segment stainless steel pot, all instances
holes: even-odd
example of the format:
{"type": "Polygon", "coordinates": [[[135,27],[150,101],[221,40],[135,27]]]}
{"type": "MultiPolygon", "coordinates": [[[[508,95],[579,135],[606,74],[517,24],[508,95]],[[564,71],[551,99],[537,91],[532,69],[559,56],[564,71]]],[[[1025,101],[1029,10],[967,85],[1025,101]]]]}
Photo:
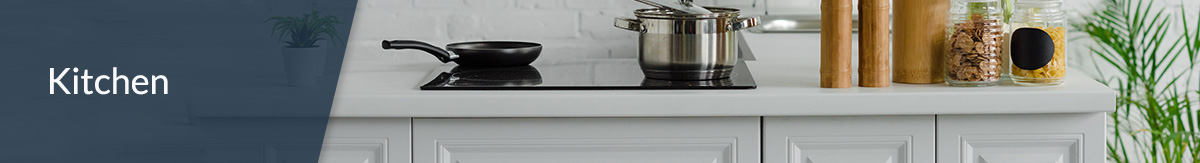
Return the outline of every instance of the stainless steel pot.
{"type": "Polygon", "coordinates": [[[639,54],[640,67],[647,78],[671,80],[706,80],[728,78],[737,62],[738,41],[736,35],[737,30],[758,26],[758,17],[739,18],[739,9],[716,7],[704,7],[714,13],[710,14],[689,14],[678,12],[668,9],[655,8],[639,9],[634,12],[637,19],[627,18],[615,18],[614,27],[639,32],[639,54]]]}

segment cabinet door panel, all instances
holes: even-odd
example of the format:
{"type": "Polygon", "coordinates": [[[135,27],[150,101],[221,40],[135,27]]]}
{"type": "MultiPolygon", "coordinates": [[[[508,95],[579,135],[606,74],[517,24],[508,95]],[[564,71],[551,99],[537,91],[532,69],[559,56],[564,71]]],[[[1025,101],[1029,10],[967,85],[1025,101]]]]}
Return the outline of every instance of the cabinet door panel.
{"type": "Polygon", "coordinates": [[[690,163],[694,162],[717,163],[757,163],[759,155],[759,117],[740,117],[736,118],[516,118],[484,119],[414,119],[413,144],[414,162],[455,163],[559,163],[563,162],[582,163],[690,163]]]}
{"type": "Polygon", "coordinates": [[[764,128],[764,162],[812,163],[928,163],[933,161],[934,125],[934,116],[843,116],[841,117],[765,117],[763,122],[764,128]]]}
{"type": "Polygon", "coordinates": [[[857,136],[835,137],[812,137],[799,136],[795,137],[788,137],[789,145],[789,149],[790,161],[796,163],[889,163],[908,162],[910,147],[912,140],[912,136],[857,136]]]}
{"type": "Polygon", "coordinates": [[[736,139],[730,138],[714,138],[706,139],[698,138],[696,139],[547,139],[469,140],[441,140],[437,142],[439,150],[436,155],[444,160],[438,162],[455,162],[460,163],[483,162],[540,163],[554,163],[569,162],[578,163],[595,162],[599,163],[610,162],[678,163],[713,162],[730,163],[734,157],[733,145],[736,145],[736,139]]]}
{"type": "Polygon", "coordinates": [[[321,163],[410,163],[411,118],[330,118],[319,161],[321,163]]]}
{"type": "Polygon", "coordinates": [[[319,162],[324,163],[387,163],[388,159],[388,152],[389,148],[388,143],[389,139],[385,138],[327,138],[322,147],[322,155],[319,162]]]}
{"type": "Polygon", "coordinates": [[[1042,114],[1020,115],[938,115],[938,163],[1077,163],[1104,162],[1104,113],[1085,113],[1083,114],[1042,114]]]}
{"type": "Polygon", "coordinates": [[[968,162],[989,163],[1065,163],[1078,162],[1080,156],[1079,151],[1082,147],[1082,135],[1076,134],[1033,134],[1029,135],[965,135],[961,137],[963,156],[969,159],[968,162]]]}

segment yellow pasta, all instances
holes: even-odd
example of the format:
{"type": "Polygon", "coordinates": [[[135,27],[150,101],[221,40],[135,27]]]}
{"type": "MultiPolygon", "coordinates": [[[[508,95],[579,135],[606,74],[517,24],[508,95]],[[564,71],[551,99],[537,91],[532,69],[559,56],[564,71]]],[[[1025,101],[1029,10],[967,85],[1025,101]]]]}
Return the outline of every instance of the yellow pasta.
{"type": "Polygon", "coordinates": [[[1047,28],[1043,27],[1033,27],[1036,28],[1041,29],[1048,33],[1054,42],[1055,50],[1052,60],[1045,66],[1041,68],[1033,70],[1027,70],[1021,69],[1013,65],[1010,70],[1013,76],[1021,82],[1034,83],[1049,83],[1060,82],[1062,77],[1065,77],[1066,66],[1065,41],[1066,30],[1062,27],[1047,28]]]}

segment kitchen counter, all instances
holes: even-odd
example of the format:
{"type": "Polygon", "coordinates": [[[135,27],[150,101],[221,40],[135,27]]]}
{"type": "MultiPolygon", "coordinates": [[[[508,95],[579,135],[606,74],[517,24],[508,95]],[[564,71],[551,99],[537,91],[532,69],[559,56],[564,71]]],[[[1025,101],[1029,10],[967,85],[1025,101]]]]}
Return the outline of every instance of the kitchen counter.
{"type": "MultiPolygon", "coordinates": [[[[819,49],[819,34],[765,34],[743,33],[757,60],[746,62],[758,85],[758,89],[746,90],[599,90],[575,91],[421,91],[417,86],[424,83],[429,72],[441,64],[428,61],[365,61],[345,62],[339,82],[330,117],[692,117],[725,116],[787,116],[979,114],[1072,113],[1112,112],[1115,105],[1115,96],[1112,90],[1088,78],[1079,71],[1072,71],[1064,85],[1049,87],[1025,87],[1010,85],[979,88],[959,88],[936,84],[915,85],[894,83],[889,88],[869,88],[827,89],[818,87],[819,49]]],[[[347,56],[357,53],[390,53],[375,46],[350,46],[347,56]]]]}

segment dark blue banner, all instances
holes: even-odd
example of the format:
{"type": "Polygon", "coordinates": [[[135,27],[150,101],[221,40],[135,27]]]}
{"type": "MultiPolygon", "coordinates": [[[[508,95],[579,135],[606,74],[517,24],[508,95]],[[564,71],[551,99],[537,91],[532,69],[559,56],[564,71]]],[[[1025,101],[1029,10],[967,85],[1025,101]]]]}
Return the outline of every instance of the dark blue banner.
{"type": "Polygon", "coordinates": [[[143,163],[234,162],[315,163],[319,154],[357,0],[288,1],[284,0],[214,0],[192,1],[155,0],[0,0],[0,82],[0,163],[143,163]]]}

